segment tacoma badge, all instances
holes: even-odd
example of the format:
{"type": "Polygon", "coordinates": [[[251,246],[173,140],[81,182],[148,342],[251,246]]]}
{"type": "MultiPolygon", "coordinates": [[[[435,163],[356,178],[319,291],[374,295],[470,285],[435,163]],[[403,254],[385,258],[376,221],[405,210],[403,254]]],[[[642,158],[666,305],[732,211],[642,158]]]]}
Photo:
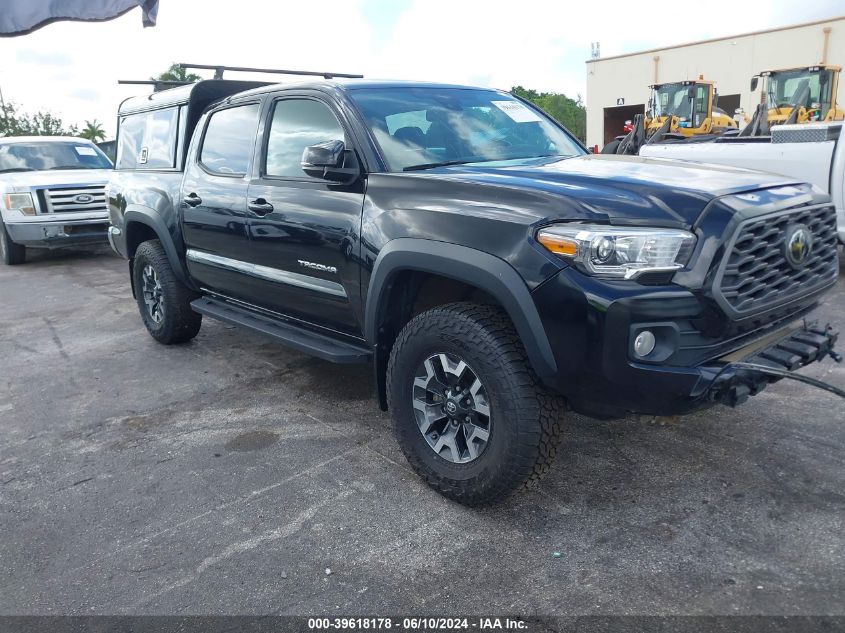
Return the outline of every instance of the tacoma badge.
{"type": "Polygon", "coordinates": [[[322,264],[310,262],[302,260],[297,260],[300,265],[307,268],[324,272],[335,274],[337,273],[337,268],[333,266],[327,266],[322,264]]]}

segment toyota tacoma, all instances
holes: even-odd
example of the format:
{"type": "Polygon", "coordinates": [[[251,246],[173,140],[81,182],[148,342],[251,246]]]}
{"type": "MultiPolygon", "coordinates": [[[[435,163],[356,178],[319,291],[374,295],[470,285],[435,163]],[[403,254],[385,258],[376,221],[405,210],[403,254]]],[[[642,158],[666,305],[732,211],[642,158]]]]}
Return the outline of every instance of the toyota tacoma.
{"type": "Polygon", "coordinates": [[[563,127],[531,104],[498,90],[426,83],[331,81],[276,85],[210,80],[125,101],[120,110],[116,168],[107,187],[112,246],[128,260],[131,284],[146,330],[162,344],[184,343],[198,334],[203,316],[240,326],[331,362],[372,364],[380,406],[391,412],[398,441],[410,464],[432,488],[465,504],[490,504],[548,471],[567,409],[605,419],[631,414],[678,415],[719,404],[737,405],[786,374],[835,353],[836,333],[810,315],[838,277],[836,214],[828,196],[810,185],[752,171],[644,158],[592,155],[563,127]]]}

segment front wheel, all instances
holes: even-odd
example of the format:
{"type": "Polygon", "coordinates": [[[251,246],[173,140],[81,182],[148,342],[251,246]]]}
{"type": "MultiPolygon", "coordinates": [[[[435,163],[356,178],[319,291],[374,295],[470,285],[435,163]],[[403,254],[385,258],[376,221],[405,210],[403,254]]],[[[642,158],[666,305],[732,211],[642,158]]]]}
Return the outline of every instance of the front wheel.
{"type": "Polygon", "coordinates": [[[161,243],[157,239],[140,244],[136,252],[133,264],[133,279],[137,303],[144,323],[151,336],[159,342],[167,345],[185,342],[194,338],[200,330],[202,317],[191,309],[190,303],[199,296],[179,281],[176,277],[161,243]]]}
{"type": "Polygon", "coordinates": [[[525,484],[537,479],[550,469],[560,438],[560,423],[564,407],[563,400],[547,392],[538,381],[529,364],[522,344],[507,315],[498,307],[466,303],[456,303],[425,311],[410,321],[399,335],[392,350],[388,367],[387,394],[398,442],[411,466],[433,488],[451,499],[469,505],[481,505],[496,502],[525,484]]]}
{"type": "Polygon", "coordinates": [[[26,249],[24,246],[14,243],[8,233],[4,224],[0,221],[0,257],[6,265],[15,265],[24,264],[26,257],[26,249]]]}

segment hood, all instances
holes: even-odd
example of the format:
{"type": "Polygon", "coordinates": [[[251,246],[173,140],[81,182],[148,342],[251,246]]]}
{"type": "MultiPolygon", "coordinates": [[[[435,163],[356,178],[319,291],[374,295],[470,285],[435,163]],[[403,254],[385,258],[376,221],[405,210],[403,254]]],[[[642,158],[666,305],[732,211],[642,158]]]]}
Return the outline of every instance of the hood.
{"type": "Polygon", "coordinates": [[[463,182],[490,185],[562,198],[579,206],[585,217],[615,223],[641,224],[659,222],[666,225],[692,226],[709,202],[721,196],[796,183],[786,178],[738,168],[635,156],[588,155],[564,160],[484,163],[443,167],[412,173],[463,182]]]}
{"type": "Polygon", "coordinates": [[[50,170],[0,173],[0,187],[7,189],[16,188],[23,189],[78,185],[83,186],[106,185],[112,170],[102,169],[73,169],[71,170],[50,170]]]}

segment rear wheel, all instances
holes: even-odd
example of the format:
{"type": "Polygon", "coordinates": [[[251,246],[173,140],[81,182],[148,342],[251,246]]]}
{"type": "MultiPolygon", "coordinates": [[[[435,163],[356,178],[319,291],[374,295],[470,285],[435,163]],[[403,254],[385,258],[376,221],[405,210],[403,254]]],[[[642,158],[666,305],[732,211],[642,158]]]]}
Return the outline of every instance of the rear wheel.
{"type": "Polygon", "coordinates": [[[546,392],[532,371],[519,338],[506,314],[497,307],[456,302],[421,313],[406,325],[395,342],[388,366],[388,399],[399,444],[412,467],[431,487],[450,498],[468,505],[488,504],[502,499],[523,485],[539,478],[550,469],[560,437],[560,422],[564,407],[563,400],[546,392]]]}
{"type": "Polygon", "coordinates": [[[14,243],[11,239],[4,224],[0,221],[0,257],[6,265],[15,265],[24,264],[26,257],[26,250],[24,246],[14,243]]]}
{"type": "Polygon", "coordinates": [[[157,239],[140,244],[136,252],[133,264],[133,279],[137,303],[144,323],[151,336],[161,343],[169,345],[185,342],[195,337],[200,330],[202,317],[191,309],[190,303],[199,296],[179,281],[176,277],[161,243],[157,239]]]}

